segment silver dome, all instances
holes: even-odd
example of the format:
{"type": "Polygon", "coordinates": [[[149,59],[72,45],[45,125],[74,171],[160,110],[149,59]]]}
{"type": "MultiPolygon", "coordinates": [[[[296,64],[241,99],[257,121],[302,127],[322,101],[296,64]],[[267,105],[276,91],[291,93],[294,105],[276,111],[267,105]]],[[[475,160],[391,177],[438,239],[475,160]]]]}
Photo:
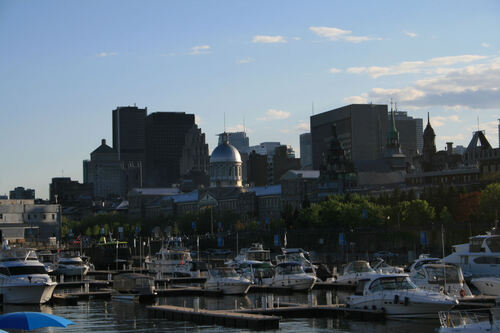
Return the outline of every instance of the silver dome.
{"type": "Polygon", "coordinates": [[[213,150],[213,151],[210,157],[210,163],[223,162],[231,162],[235,163],[237,162],[241,163],[242,162],[240,154],[236,148],[230,144],[228,143],[223,143],[219,145],[213,150]]]}

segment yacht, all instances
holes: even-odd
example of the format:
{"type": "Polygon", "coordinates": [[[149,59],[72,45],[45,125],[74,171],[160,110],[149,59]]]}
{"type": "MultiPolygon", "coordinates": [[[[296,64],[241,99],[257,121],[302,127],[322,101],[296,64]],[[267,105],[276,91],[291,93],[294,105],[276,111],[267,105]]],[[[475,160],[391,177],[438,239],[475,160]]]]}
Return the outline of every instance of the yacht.
{"type": "Polygon", "coordinates": [[[316,281],[315,277],[310,275],[305,272],[302,265],[298,263],[290,262],[284,262],[286,263],[281,263],[276,266],[274,275],[270,284],[268,284],[272,287],[288,287],[295,291],[304,291],[311,290],[316,281]]]}
{"type": "Polygon", "coordinates": [[[349,263],[344,269],[343,274],[337,277],[336,280],[337,283],[343,283],[356,285],[360,279],[364,279],[378,273],[374,269],[370,267],[370,264],[366,261],[360,260],[358,261],[354,261],[349,263]]]}
{"type": "Polygon", "coordinates": [[[389,265],[386,261],[381,258],[377,258],[371,265],[372,268],[377,272],[383,274],[391,274],[404,273],[404,271],[402,268],[389,265]]]}
{"type": "Polygon", "coordinates": [[[38,259],[34,250],[19,248],[11,248],[9,249],[4,249],[0,251],[0,293],[3,297],[3,303],[22,304],[40,304],[45,303],[50,300],[57,283],[53,282],[49,276],[44,266],[38,259]]]}
{"type": "Polygon", "coordinates": [[[146,266],[149,271],[156,273],[162,276],[183,277],[189,277],[196,276],[196,272],[192,270],[192,258],[189,250],[183,247],[179,239],[173,239],[168,242],[166,246],[163,246],[153,257],[145,259],[146,266]]]}
{"type": "Polygon", "coordinates": [[[384,311],[387,317],[392,318],[402,318],[406,317],[425,318],[438,318],[438,312],[450,310],[454,306],[458,304],[456,298],[441,294],[436,292],[428,291],[418,288],[409,278],[408,274],[375,274],[370,277],[359,280],[355,294],[346,298],[346,303],[348,307],[356,309],[367,309],[384,311]]]}
{"type": "Polygon", "coordinates": [[[412,264],[405,270],[410,273],[416,270],[419,270],[423,265],[431,263],[439,263],[441,260],[441,258],[434,257],[430,257],[429,254],[420,254],[418,259],[414,260],[412,264]]]}
{"type": "Polygon", "coordinates": [[[44,264],[46,270],[49,274],[56,270],[57,266],[57,257],[58,257],[57,253],[53,253],[49,251],[40,251],[42,252],[37,252],[36,254],[39,260],[42,264],[44,264]]]}
{"type": "Polygon", "coordinates": [[[271,262],[270,251],[271,250],[264,249],[262,244],[258,243],[254,243],[250,248],[248,248],[245,254],[245,260],[255,261],[266,262],[271,262]]]}
{"type": "Polygon", "coordinates": [[[412,270],[409,274],[411,280],[419,288],[432,291],[445,293],[447,295],[457,297],[473,297],[472,293],[466,283],[460,267],[448,264],[432,263],[423,265],[418,269],[412,270]]]}
{"type": "Polygon", "coordinates": [[[256,285],[270,285],[273,280],[274,272],[274,266],[270,262],[266,262],[254,261],[245,260],[239,264],[237,270],[241,275],[249,280],[256,285]]]}
{"type": "Polygon", "coordinates": [[[307,253],[301,249],[282,249],[283,254],[276,256],[276,260],[277,264],[291,262],[300,264],[303,268],[306,273],[312,276],[316,275],[315,273],[316,269],[312,263],[306,258],[307,253]]]}
{"type": "Polygon", "coordinates": [[[500,308],[488,308],[490,309],[472,310],[462,310],[460,311],[456,310],[439,312],[439,317],[441,326],[437,332],[441,333],[464,332],[470,333],[489,332],[500,332],[500,308]]]}
{"type": "Polygon", "coordinates": [[[57,267],[54,271],[55,274],[62,274],[66,276],[84,276],[88,273],[90,266],[78,255],[70,255],[68,256],[63,256],[59,257],[57,263],[57,267]]]}
{"type": "Polygon", "coordinates": [[[470,282],[473,286],[477,288],[482,295],[496,296],[500,296],[500,278],[498,277],[482,277],[480,278],[475,278],[470,281],[470,282]]]}
{"type": "Polygon", "coordinates": [[[469,243],[454,245],[452,248],[452,253],[444,258],[442,261],[460,266],[465,276],[473,278],[487,276],[500,276],[500,235],[492,235],[488,232],[487,234],[470,237],[469,243]]]}
{"type": "Polygon", "coordinates": [[[252,283],[250,280],[237,274],[233,268],[224,268],[209,269],[208,277],[204,285],[204,289],[208,291],[219,291],[226,295],[246,295],[252,283]]]}

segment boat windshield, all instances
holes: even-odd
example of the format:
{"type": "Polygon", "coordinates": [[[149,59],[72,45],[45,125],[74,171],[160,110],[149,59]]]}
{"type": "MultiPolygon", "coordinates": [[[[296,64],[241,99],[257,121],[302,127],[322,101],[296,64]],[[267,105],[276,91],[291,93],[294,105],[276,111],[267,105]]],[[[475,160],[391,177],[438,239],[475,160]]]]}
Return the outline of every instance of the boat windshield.
{"type": "Polygon", "coordinates": [[[425,268],[427,272],[429,279],[429,283],[444,283],[445,281],[448,283],[459,283],[460,281],[459,273],[457,268],[453,266],[446,266],[441,267],[427,267],[425,268]]]}
{"type": "Polygon", "coordinates": [[[357,261],[349,264],[346,268],[346,274],[360,273],[369,272],[374,272],[374,271],[370,266],[368,262],[364,261],[357,261]]]}
{"type": "Polygon", "coordinates": [[[10,266],[12,267],[8,267],[9,274],[12,276],[21,275],[43,274],[48,274],[44,266],[10,266]]]}
{"type": "Polygon", "coordinates": [[[278,273],[279,274],[283,275],[300,274],[304,273],[304,270],[301,265],[279,265],[278,267],[277,265],[278,273]]]}
{"type": "Polygon", "coordinates": [[[370,291],[374,292],[378,291],[393,290],[399,290],[416,289],[416,287],[407,276],[398,276],[396,277],[385,277],[379,278],[372,282],[369,288],[370,291]]]}

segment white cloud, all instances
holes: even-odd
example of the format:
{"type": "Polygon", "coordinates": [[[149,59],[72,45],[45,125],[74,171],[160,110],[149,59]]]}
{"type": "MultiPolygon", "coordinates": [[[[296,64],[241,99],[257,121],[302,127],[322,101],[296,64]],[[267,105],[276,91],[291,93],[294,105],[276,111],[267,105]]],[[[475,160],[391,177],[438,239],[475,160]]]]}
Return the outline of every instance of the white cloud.
{"type": "Polygon", "coordinates": [[[382,40],[378,37],[358,36],[353,36],[351,30],[344,30],[339,28],[333,27],[327,27],[323,26],[319,27],[315,26],[312,26],[308,29],[320,37],[323,37],[333,41],[342,40],[349,42],[356,43],[372,40],[382,40]]]}
{"type": "Polygon", "coordinates": [[[257,120],[267,120],[265,121],[274,120],[282,120],[286,119],[290,117],[290,112],[282,111],[284,110],[269,109],[264,117],[257,118],[257,120]]]}
{"type": "MultiPolygon", "coordinates": [[[[374,88],[369,91],[358,96],[352,96],[345,99],[351,101],[360,100],[369,100],[375,103],[386,103],[391,97],[409,108],[415,108],[439,106],[444,108],[457,110],[462,109],[496,109],[500,103],[500,57],[495,58],[486,58],[484,63],[470,65],[459,68],[450,68],[445,71],[434,71],[426,72],[427,77],[417,80],[411,86],[394,88],[374,88]]],[[[435,58],[434,63],[445,64],[453,63],[459,59],[454,57],[435,58]]],[[[465,61],[466,57],[460,60],[465,61]]]]}
{"type": "Polygon", "coordinates": [[[285,43],[287,42],[285,38],[285,37],[278,35],[274,36],[266,35],[256,35],[258,36],[254,36],[252,42],[255,43],[285,43]]]}
{"type": "Polygon", "coordinates": [[[450,121],[451,122],[460,122],[458,115],[453,115],[445,117],[443,116],[433,116],[431,119],[431,123],[433,127],[440,127],[444,125],[448,125],[450,121]]]}
{"type": "Polygon", "coordinates": [[[418,36],[418,34],[413,32],[405,31],[403,31],[404,34],[412,38],[414,38],[418,36]]]}
{"type": "Polygon", "coordinates": [[[195,114],[195,123],[199,126],[201,125],[202,121],[202,119],[199,115],[195,114]]]}
{"type": "Polygon", "coordinates": [[[245,58],[241,59],[240,59],[235,62],[238,64],[244,64],[254,62],[254,59],[250,57],[245,58]]]}
{"type": "Polygon", "coordinates": [[[292,37],[292,39],[297,41],[302,39],[300,38],[302,37],[292,37]]]}
{"type": "Polygon", "coordinates": [[[307,121],[300,121],[294,128],[295,131],[302,132],[309,132],[310,128],[310,123],[307,121]]]}
{"type": "Polygon", "coordinates": [[[367,102],[367,94],[365,93],[360,96],[352,96],[344,98],[344,102],[350,104],[366,104],[367,102]]]}
{"type": "Polygon", "coordinates": [[[118,54],[115,52],[102,52],[97,55],[99,57],[103,57],[114,56],[118,54]]]}
{"type": "MultiPolygon", "coordinates": [[[[465,134],[456,134],[458,135],[450,136],[439,136],[439,139],[444,142],[460,142],[465,140],[466,139],[464,135],[465,134]]],[[[432,120],[434,118],[433,116],[432,120]]]]}
{"type": "Polygon", "coordinates": [[[491,46],[489,43],[484,42],[480,44],[482,45],[481,46],[485,48],[487,48],[491,46]]]}
{"type": "Polygon", "coordinates": [[[238,124],[234,126],[231,126],[227,128],[226,129],[227,132],[242,132],[244,131],[249,134],[253,132],[253,130],[246,127],[241,124],[238,124]]]}
{"type": "Polygon", "coordinates": [[[342,70],[334,67],[333,67],[331,68],[330,68],[329,72],[334,74],[342,72],[342,70]]]}
{"type": "Polygon", "coordinates": [[[412,74],[425,72],[426,73],[444,73],[454,69],[444,68],[441,66],[450,66],[462,63],[468,63],[480,60],[486,59],[488,56],[474,55],[461,55],[457,56],[438,57],[423,61],[408,61],[402,62],[396,65],[386,66],[351,67],[347,68],[346,71],[353,74],[367,74],[373,78],[377,78],[382,76],[391,75],[412,74]]]}
{"type": "Polygon", "coordinates": [[[191,48],[191,52],[188,53],[191,55],[197,55],[206,54],[210,53],[211,49],[210,45],[199,45],[191,48]]]}

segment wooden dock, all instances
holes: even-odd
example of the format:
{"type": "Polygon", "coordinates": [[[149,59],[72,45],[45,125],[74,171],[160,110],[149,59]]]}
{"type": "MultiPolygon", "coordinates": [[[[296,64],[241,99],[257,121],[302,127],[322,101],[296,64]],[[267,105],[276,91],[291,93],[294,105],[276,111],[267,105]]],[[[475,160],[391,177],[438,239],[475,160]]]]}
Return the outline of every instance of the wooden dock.
{"type": "Polygon", "coordinates": [[[156,318],[162,318],[170,320],[183,321],[189,321],[205,325],[218,325],[237,328],[246,328],[256,330],[278,329],[280,318],[275,316],[245,313],[223,310],[206,310],[200,309],[196,311],[192,308],[188,308],[165,305],[159,306],[151,306],[147,307],[148,311],[156,318]]]}
{"type": "Polygon", "coordinates": [[[99,280],[74,280],[76,281],[59,282],[56,287],[56,289],[73,288],[77,288],[84,287],[87,283],[89,286],[89,288],[101,288],[108,287],[112,282],[113,281],[99,280]]]}

